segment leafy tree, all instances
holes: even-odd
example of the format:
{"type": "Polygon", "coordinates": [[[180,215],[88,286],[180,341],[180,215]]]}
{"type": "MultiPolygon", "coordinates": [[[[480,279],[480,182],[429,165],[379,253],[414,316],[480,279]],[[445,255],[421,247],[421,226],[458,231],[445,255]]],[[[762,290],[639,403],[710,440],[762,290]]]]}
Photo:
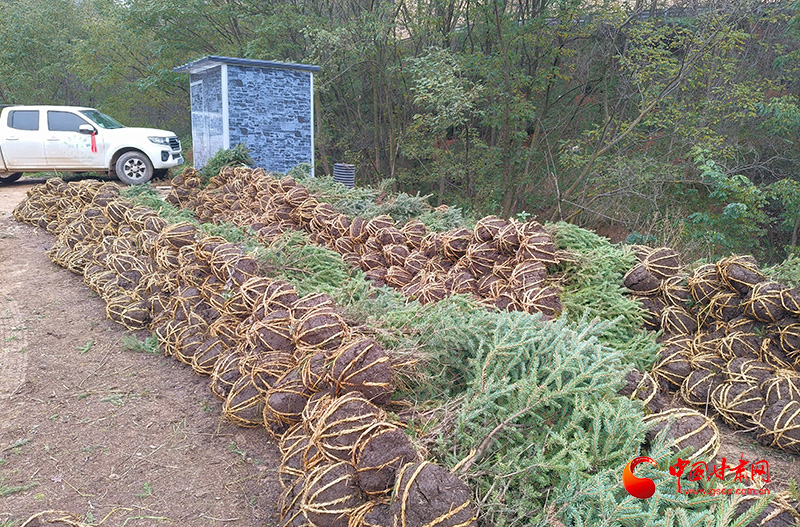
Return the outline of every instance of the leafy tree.
{"type": "Polygon", "coordinates": [[[709,255],[716,255],[734,252],[741,253],[753,253],[761,257],[758,242],[769,219],[764,210],[768,196],[748,178],[740,174],[729,174],[713,160],[706,157],[706,153],[698,151],[695,158],[700,174],[700,178],[706,185],[707,195],[694,194],[705,206],[705,210],[691,213],[687,219],[687,237],[701,243],[709,255]]]}
{"type": "Polygon", "coordinates": [[[81,38],[83,33],[81,14],[77,4],[70,0],[54,0],[46,2],[38,2],[34,0],[8,0],[0,3],[0,99],[0,103],[29,104],[65,104],[88,103],[84,87],[76,74],[74,66],[74,42],[81,38]]]}

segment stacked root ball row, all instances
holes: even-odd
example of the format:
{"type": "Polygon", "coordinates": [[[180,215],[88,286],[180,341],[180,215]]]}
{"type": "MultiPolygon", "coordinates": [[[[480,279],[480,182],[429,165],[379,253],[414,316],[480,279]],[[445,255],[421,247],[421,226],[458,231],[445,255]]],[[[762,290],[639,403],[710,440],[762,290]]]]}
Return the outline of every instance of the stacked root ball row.
{"type": "MultiPolygon", "coordinates": [[[[736,428],[755,431],[762,444],[800,454],[800,335],[800,290],[767,280],[751,256],[733,256],[699,267],[689,274],[683,273],[676,252],[667,248],[651,249],[637,246],[638,264],[626,274],[624,284],[640,300],[647,314],[646,323],[653,330],[663,330],[662,350],[652,373],[658,385],[679,391],[686,404],[699,408],[715,410],[724,421],[736,428]]],[[[652,394],[653,377],[640,375],[640,392],[652,394]]]]}
{"type": "Polygon", "coordinates": [[[468,487],[444,468],[423,460],[398,423],[390,423],[382,406],[390,402],[393,389],[390,355],[374,340],[351,330],[328,295],[314,293],[300,298],[291,284],[258,276],[257,262],[223,238],[203,236],[192,223],[168,224],[149,208],[137,206],[120,197],[116,185],[97,182],[66,183],[55,179],[33,188],[14,211],[15,219],[43,227],[58,237],[49,255],[57,263],[83,276],[86,284],[107,302],[107,316],[131,329],[150,328],[155,331],[165,353],[191,366],[198,374],[209,375],[211,391],[222,399],[224,416],[242,426],[263,426],[279,444],[283,455],[279,476],[285,489],[279,504],[283,525],[338,526],[419,526],[426,525],[459,526],[476,525],[477,510],[468,487]]]}
{"type": "Polygon", "coordinates": [[[262,243],[269,243],[286,231],[301,230],[309,233],[311,240],[338,252],[347,263],[362,269],[376,285],[388,285],[423,303],[438,301],[451,294],[471,294],[491,308],[541,313],[548,318],[556,317],[562,310],[558,288],[548,280],[547,268],[558,262],[555,245],[547,231],[537,222],[520,223],[491,216],[479,220],[473,230],[460,229],[444,233],[433,233],[420,221],[412,220],[399,227],[390,216],[375,217],[368,221],[358,217],[352,218],[336,212],[330,204],[319,201],[290,177],[276,179],[259,169],[229,168],[212,178],[206,189],[200,190],[198,175],[189,169],[173,180],[173,188],[167,200],[176,205],[194,210],[200,220],[213,223],[229,222],[254,229],[262,243]]]}

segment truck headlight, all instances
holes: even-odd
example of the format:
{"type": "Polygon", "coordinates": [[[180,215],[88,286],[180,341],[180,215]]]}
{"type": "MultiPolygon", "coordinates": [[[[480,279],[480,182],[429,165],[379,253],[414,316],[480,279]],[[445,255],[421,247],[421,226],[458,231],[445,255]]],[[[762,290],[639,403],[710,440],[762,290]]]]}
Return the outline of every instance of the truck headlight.
{"type": "Polygon", "coordinates": [[[152,142],[156,144],[163,145],[169,145],[169,141],[168,138],[164,137],[154,136],[149,136],[148,139],[152,142]]]}

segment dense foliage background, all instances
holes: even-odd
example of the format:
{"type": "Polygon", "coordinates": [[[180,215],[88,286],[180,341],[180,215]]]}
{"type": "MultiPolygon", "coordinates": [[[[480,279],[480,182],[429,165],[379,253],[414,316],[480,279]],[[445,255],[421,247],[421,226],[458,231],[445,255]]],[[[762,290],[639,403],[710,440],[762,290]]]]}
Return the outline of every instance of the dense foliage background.
{"type": "Polygon", "coordinates": [[[432,203],[459,205],[478,214],[535,214],[544,219],[569,220],[630,241],[655,241],[681,247],[695,257],[751,251],[763,261],[781,261],[796,247],[800,222],[800,155],[796,141],[800,123],[797,4],[756,2],[684,3],[559,0],[48,0],[3,0],[0,7],[0,103],[56,103],[93,105],[129,124],[167,127],[191,141],[187,75],[173,73],[173,67],[209,54],[317,64],[323,67],[317,79],[317,167],[328,174],[334,162],[356,163],[359,182],[373,184],[392,177],[399,192],[430,194],[432,203]]]}

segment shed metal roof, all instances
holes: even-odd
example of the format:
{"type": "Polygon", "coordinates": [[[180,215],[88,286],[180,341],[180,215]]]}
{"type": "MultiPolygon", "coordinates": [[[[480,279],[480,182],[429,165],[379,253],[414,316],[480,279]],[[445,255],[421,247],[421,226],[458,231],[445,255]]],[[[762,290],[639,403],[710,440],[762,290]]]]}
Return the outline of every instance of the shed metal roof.
{"type": "Polygon", "coordinates": [[[321,70],[321,66],[301,64],[239,58],[210,55],[195,61],[184,64],[173,69],[176,72],[186,72],[191,73],[204,70],[217,65],[224,64],[266,68],[289,69],[316,72],[321,70]]]}

